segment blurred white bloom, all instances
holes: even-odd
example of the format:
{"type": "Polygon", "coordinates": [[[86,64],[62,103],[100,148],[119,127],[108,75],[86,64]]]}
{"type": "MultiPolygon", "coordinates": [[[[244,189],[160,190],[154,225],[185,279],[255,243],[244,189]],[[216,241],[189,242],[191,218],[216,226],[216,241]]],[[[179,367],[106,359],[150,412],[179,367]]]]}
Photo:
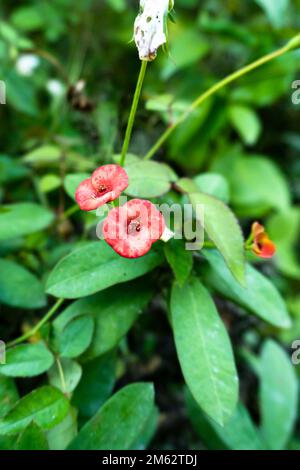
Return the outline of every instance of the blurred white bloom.
{"type": "Polygon", "coordinates": [[[140,0],[140,12],[136,19],[134,26],[134,37],[139,53],[140,59],[148,61],[155,60],[158,48],[167,42],[166,29],[166,21],[168,13],[174,6],[174,0],[140,0]]]}
{"type": "Polygon", "coordinates": [[[32,54],[24,54],[19,57],[16,63],[16,68],[19,74],[22,75],[27,76],[31,76],[36,68],[37,68],[40,62],[39,58],[36,55],[32,54]]]}
{"type": "Polygon", "coordinates": [[[54,79],[50,79],[47,83],[47,85],[46,86],[49,93],[54,96],[61,96],[64,92],[65,91],[64,86],[59,80],[54,79]]]}
{"type": "Polygon", "coordinates": [[[161,240],[165,242],[166,243],[171,239],[174,237],[175,233],[172,231],[166,226],[164,231],[160,239],[161,240]]]}

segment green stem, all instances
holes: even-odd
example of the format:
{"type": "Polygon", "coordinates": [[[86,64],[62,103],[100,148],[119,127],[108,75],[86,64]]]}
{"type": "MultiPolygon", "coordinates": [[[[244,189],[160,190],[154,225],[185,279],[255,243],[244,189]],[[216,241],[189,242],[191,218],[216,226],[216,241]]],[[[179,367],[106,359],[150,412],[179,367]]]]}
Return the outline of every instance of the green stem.
{"type": "Polygon", "coordinates": [[[184,122],[191,114],[191,113],[209,98],[229,84],[261,66],[283,55],[297,46],[297,40],[299,41],[299,36],[290,41],[287,45],[282,48],[264,56],[252,63],[233,73],[214,85],[204,93],[200,95],[182,115],[166,130],[148,152],[144,158],[147,160],[152,158],[157,151],[165,142],[180,124],[184,122]]]}
{"type": "Polygon", "coordinates": [[[64,212],[62,213],[61,217],[62,219],[66,219],[80,210],[79,206],[77,204],[72,206],[64,212]]]}
{"type": "Polygon", "coordinates": [[[65,394],[66,392],[66,383],[63,368],[60,360],[57,356],[56,358],[56,362],[58,370],[61,383],[63,393],[65,394]]]}
{"type": "Polygon", "coordinates": [[[121,156],[120,164],[122,167],[125,163],[127,153],[130,141],[134,123],[136,113],[143,84],[147,67],[148,61],[142,61],[139,75],[134,96],[130,113],[126,131],[121,156]]]}
{"type": "Polygon", "coordinates": [[[7,344],[7,347],[11,347],[16,345],[25,341],[36,334],[39,329],[45,324],[47,323],[50,318],[54,315],[64,301],[64,299],[62,298],[57,300],[57,301],[53,306],[46,314],[35,326],[35,327],[23,335],[12,341],[7,344]]]}

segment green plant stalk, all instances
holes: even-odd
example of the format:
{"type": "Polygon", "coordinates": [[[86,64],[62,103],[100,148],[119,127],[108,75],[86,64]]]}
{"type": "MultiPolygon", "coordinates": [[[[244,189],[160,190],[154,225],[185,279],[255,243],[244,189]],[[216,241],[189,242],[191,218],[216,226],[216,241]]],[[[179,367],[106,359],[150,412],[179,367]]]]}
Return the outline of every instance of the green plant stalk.
{"type": "Polygon", "coordinates": [[[148,61],[142,61],[139,75],[133,100],[130,113],[126,131],[123,145],[121,155],[120,166],[124,166],[129,145],[132,133],[135,117],[139,101],[144,80],[146,72],[148,61]]]}
{"type": "Polygon", "coordinates": [[[229,84],[237,80],[252,71],[296,48],[300,45],[300,34],[290,41],[283,47],[273,52],[266,55],[233,73],[218,82],[198,97],[184,113],[171,125],[170,125],[157,141],[148,152],[144,158],[146,160],[151,159],[157,151],[171,135],[181,123],[182,123],[190,116],[192,112],[205,102],[209,98],[229,84]]]}
{"type": "Polygon", "coordinates": [[[7,344],[7,347],[11,347],[21,343],[25,341],[36,334],[42,326],[48,322],[50,318],[54,315],[64,301],[64,299],[60,298],[46,314],[35,326],[35,327],[23,335],[12,341],[7,344]]]}
{"type": "Polygon", "coordinates": [[[60,360],[59,357],[56,357],[56,364],[57,366],[60,379],[63,393],[66,394],[66,383],[63,368],[60,360]]]}

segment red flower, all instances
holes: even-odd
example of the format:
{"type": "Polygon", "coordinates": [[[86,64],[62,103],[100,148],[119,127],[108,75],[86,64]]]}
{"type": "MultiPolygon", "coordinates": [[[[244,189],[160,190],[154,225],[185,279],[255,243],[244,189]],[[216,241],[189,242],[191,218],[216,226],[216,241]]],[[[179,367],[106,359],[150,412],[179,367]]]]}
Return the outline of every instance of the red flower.
{"type": "Polygon", "coordinates": [[[258,256],[262,258],[272,258],[276,251],[276,247],[274,243],[270,240],[268,235],[265,230],[264,226],[256,222],[252,226],[251,242],[253,242],[251,246],[253,252],[258,256]]]}
{"type": "Polygon", "coordinates": [[[95,210],[101,206],[118,198],[124,189],[125,190],[128,186],[128,177],[126,171],[118,165],[111,164],[109,165],[102,166],[95,170],[91,177],[83,181],[78,187],[76,191],[75,198],[81,209],[85,211],[95,210]]]}
{"type": "Polygon", "coordinates": [[[103,234],[106,241],[118,254],[126,258],[137,258],[146,254],[151,248],[152,244],[161,238],[165,228],[165,222],[162,215],[150,201],[134,199],[120,207],[111,210],[103,224],[103,234]]]}

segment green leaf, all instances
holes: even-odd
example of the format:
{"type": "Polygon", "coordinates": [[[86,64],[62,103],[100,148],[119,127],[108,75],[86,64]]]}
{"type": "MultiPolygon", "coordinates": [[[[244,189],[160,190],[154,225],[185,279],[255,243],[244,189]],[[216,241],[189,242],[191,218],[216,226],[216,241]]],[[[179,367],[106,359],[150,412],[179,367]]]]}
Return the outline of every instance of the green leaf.
{"type": "Polygon", "coordinates": [[[16,443],[16,450],[34,450],[39,451],[48,449],[47,441],[45,435],[42,430],[35,422],[31,422],[24,430],[20,435],[16,443]]]}
{"type": "Polygon", "coordinates": [[[277,29],[283,26],[286,22],[288,12],[288,8],[290,4],[290,0],[276,0],[276,2],[273,0],[255,0],[258,5],[264,10],[269,20],[273,27],[277,29]]]}
{"type": "Polygon", "coordinates": [[[280,271],[285,275],[296,279],[297,281],[300,277],[300,265],[295,247],[297,246],[298,239],[300,228],[300,212],[298,208],[294,207],[290,209],[274,215],[268,219],[267,230],[270,237],[274,242],[276,246],[276,255],[274,259],[275,263],[280,271]]]}
{"type": "Polygon", "coordinates": [[[181,288],[185,282],[186,282],[190,275],[193,267],[193,256],[192,252],[185,249],[185,242],[182,240],[178,240],[172,239],[164,245],[164,250],[166,258],[174,273],[176,280],[181,288]]]}
{"type": "Polygon", "coordinates": [[[133,282],[118,286],[117,296],[115,287],[103,291],[96,295],[79,300],[73,303],[65,309],[63,313],[54,321],[54,326],[57,338],[59,337],[66,326],[70,321],[83,315],[91,315],[94,319],[95,325],[95,329],[92,343],[89,349],[85,354],[85,358],[91,359],[105,353],[118,345],[122,337],[126,334],[150,300],[153,291],[148,283],[133,282]]]}
{"type": "Polygon", "coordinates": [[[57,297],[70,298],[77,298],[89,295],[105,289],[116,284],[122,283],[139,277],[154,269],[162,262],[162,256],[152,249],[150,253],[138,259],[126,259],[121,257],[104,241],[92,242],[73,252],[61,260],[49,276],[47,284],[47,292],[57,297]]]}
{"type": "Polygon", "coordinates": [[[6,365],[0,365],[0,373],[3,375],[13,377],[31,377],[39,375],[47,371],[52,365],[54,361],[53,356],[43,343],[39,343],[35,344],[28,344],[17,346],[8,350],[6,354],[6,365]]]}
{"type": "Polygon", "coordinates": [[[76,389],[71,402],[78,408],[80,416],[85,419],[91,418],[99,409],[104,403],[110,395],[114,386],[116,378],[116,356],[115,352],[110,352],[86,363],[83,366],[83,372],[81,381],[76,389]]]}
{"type": "Polygon", "coordinates": [[[82,374],[82,369],[80,365],[76,362],[68,358],[60,358],[60,366],[62,370],[63,376],[63,384],[62,381],[61,374],[57,363],[54,364],[48,372],[49,379],[49,383],[54,387],[58,388],[64,393],[72,393],[76,388],[81,378],[82,374]]]}
{"type": "Polygon", "coordinates": [[[59,346],[60,356],[65,357],[72,358],[80,356],[89,346],[92,340],[94,329],[94,319],[90,316],[86,315],[84,316],[78,317],[68,323],[64,330],[61,333],[59,339],[59,346]]]}
{"type": "Polygon", "coordinates": [[[227,204],[230,198],[229,190],[229,186],[227,181],[222,175],[215,173],[207,172],[209,173],[203,173],[194,178],[193,180],[197,187],[199,191],[212,196],[223,201],[223,202],[227,204]]]}
{"type": "Polygon", "coordinates": [[[7,436],[1,436],[0,434],[0,450],[10,450],[10,451],[14,448],[15,442],[15,437],[7,436]]]}
{"type": "Polygon", "coordinates": [[[231,344],[226,330],[219,316],[213,301],[208,292],[197,278],[193,278],[181,289],[175,284],[172,289],[171,302],[172,321],[177,352],[184,377],[187,384],[195,399],[202,409],[213,419],[222,426],[228,421],[234,412],[238,396],[238,379],[231,344]]]}
{"type": "Polygon", "coordinates": [[[156,432],[158,426],[159,418],[159,412],[158,408],[154,406],[151,414],[144,427],[144,428],[138,437],[137,441],[131,446],[130,450],[143,450],[147,449],[149,444],[153,438],[156,432]]]}
{"type": "Polygon", "coordinates": [[[256,144],[260,136],[262,130],[262,126],[259,118],[256,112],[252,109],[248,107],[239,105],[233,105],[229,107],[229,115],[231,122],[233,126],[239,134],[243,141],[247,145],[252,146],[256,144]]]}
{"type": "Polygon", "coordinates": [[[37,278],[33,274],[23,267],[12,261],[8,260],[0,259],[0,301],[4,304],[15,307],[20,307],[28,309],[40,308],[46,305],[46,299],[43,286],[37,278]]]}
{"type": "Polygon", "coordinates": [[[292,433],[297,418],[298,408],[298,381],[295,370],[291,360],[285,352],[278,344],[271,340],[265,342],[262,352],[261,361],[260,392],[260,397],[262,424],[262,433],[267,443],[272,450],[280,450],[284,449],[292,433]]]}
{"type": "Polygon", "coordinates": [[[250,415],[244,405],[240,401],[233,415],[227,423],[222,427],[206,416],[200,409],[191,395],[187,394],[186,398],[189,417],[195,430],[208,448],[212,450],[222,450],[226,449],[237,450],[263,450],[265,446],[261,439],[258,431],[251,419],[250,415]]]}
{"type": "Polygon", "coordinates": [[[176,181],[177,178],[173,171],[166,165],[158,162],[138,160],[132,163],[130,163],[125,167],[129,180],[129,185],[125,192],[130,196],[142,198],[149,198],[161,196],[170,190],[172,181],[176,181]]]}
{"type": "Polygon", "coordinates": [[[19,180],[29,175],[29,169],[22,165],[19,160],[17,160],[14,158],[2,155],[0,157],[0,183],[4,183],[19,180]]]}
{"type": "Polygon", "coordinates": [[[165,80],[172,76],[176,72],[180,69],[191,66],[205,56],[209,50],[209,45],[199,33],[196,29],[189,28],[185,29],[178,30],[176,37],[172,39],[171,55],[173,60],[165,60],[165,64],[162,75],[165,80]]]}
{"type": "Polygon", "coordinates": [[[42,193],[46,193],[51,192],[55,190],[61,186],[61,179],[58,175],[50,173],[49,173],[45,175],[39,180],[39,188],[42,193]]]}
{"type": "Polygon", "coordinates": [[[81,182],[86,179],[90,177],[91,175],[87,173],[78,173],[76,174],[71,174],[67,175],[64,179],[64,186],[65,190],[69,197],[75,200],[75,194],[78,187],[81,182]]]}
{"type": "Polygon", "coordinates": [[[241,305],[267,322],[280,328],[289,328],[291,324],[285,303],[273,283],[248,263],[246,267],[246,276],[247,288],[244,288],[238,284],[228,269],[220,255],[215,250],[204,250],[203,252],[211,267],[210,271],[207,273],[206,280],[209,285],[226,297],[241,305]]]}
{"type": "Polygon", "coordinates": [[[153,410],[154,404],[154,392],[153,385],[149,383],[136,383],[125,387],[115,394],[81,430],[69,447],[70,450],[128,450],[137,440],[153,410]]]}
{"type": "Polygon", "coordinates": [[[59,161],[62,155],[62,150],[56,146],[48,145],[37,148],[23,156],[23,161],[30,164],[35,165],[48,165],[51,163],[59,161]]]}
{"type": "Polygon", "coordinates": [[[47,432],[47,438],[50,450],[65,450],[70,443],[75,437],[77,434],[77,414],[76,409],[70,408],[65,418],[58,424],[47,432]]]}
{"type": "Polygon", "coordinates": [[[229,154],[221,161],[216,163],[214,170],[223,174],[229,182],[231,195],[231,203],[240,214],[252,217],[260,217],[273,208],[283,211],[287,210],[290,206],[291,202],[289,187],[285,177],[276,164],[271,160],[263,156],[257,155],[251,155],[247,156],[238,154],[235,155],[229,154]],[[276,188],[276,197],[274,197],[274,188],[276,188]]]}
{"type": "Polygon", "coordinates": [[[43,16],[40,11],[33,6],[26,6],[15,9],[11,17],[11,20],[14,26],[18,29],[25,32],[30,32],[42,29],[45,24],[43,16]]]}
{"type": "Polygon", "coordinates": [[[48,210],[34,203],[20,203],[16,204],[6,205],[2,207],[6,210],[0,212],[0,241],[7,240],[36,232],[42,230],[50,225],[54,218],[53,214],[48,210]]]}
{"type": "Polygon", "coordinates": [[[19,75],[12,67],[4,77],[6,85],[6,92],[9,99],[9,104],[18,111],[26,114],[32,117],[36,117],[38,113],[37,96],[37,91],[33,83],[33,81],[26,77],[19,75]]]}
{"type": "Polygon", "coordinates": [[[58,390],[50,386],[45,386],[35,390],[21,399],[16,404],[8,413],[5,417],[0,420],[0,435],[12,435],[17,434],[23,430],[33,421],[43,429],[50,429],[63,420],[67,413],[69,408],[69,403],[65,396],[58,390]]]}
{"type": "Polygon", "coordinates": [[[194,210],[197,215],[197,207],[203,207],[204,221],[204,227],[209,237],[214,243],[224,258],[226,263],[236,279],[243,285],[245,284],[245,267],[244,244],[243,236],[239,225],[232,211],[221,201],[203,193],[190,193],[189,197],[194,210]]]}
{"type": "Polygon", "coordinates": [[[4,416],[12,407],[18,400],[19,398],[18,392],[14,381],[10,378],[3,376],[0,375],[0,418],[4,416]]]}

